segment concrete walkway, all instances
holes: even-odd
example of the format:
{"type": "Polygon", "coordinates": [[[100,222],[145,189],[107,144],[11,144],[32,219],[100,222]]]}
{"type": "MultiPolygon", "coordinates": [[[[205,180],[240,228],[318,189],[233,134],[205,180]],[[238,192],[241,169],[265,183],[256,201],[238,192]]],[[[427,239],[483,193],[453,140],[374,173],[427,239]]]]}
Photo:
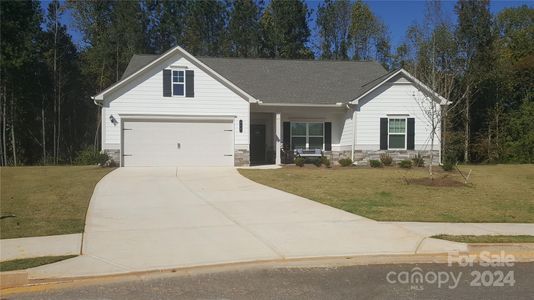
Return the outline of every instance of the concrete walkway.
{"type": "Polygon", "coordinates": [[[317,257],[430,253],[443,253],[449,251],[466,251],[468,245],[428,238],[424,230],[413,231],[402,224],[378,222],[290,194],[255,183],[243,177],[234,168],[120,168],[107,175],[98,183],[91,201],[86,222],[82,256],[29,270],[31,279],[80,277],[229,263],[317,257]]]}
{"type": "Polygon", "coordinates": [[[66,235],[60,235],[50,236],[34,237],[10,239],[4,239],[0,240],[0,261],[4,261],[18,259],[47,256],[53,256],[76,255],[80,254],[82,238],[82,234],[70,234],[66,235]]]}

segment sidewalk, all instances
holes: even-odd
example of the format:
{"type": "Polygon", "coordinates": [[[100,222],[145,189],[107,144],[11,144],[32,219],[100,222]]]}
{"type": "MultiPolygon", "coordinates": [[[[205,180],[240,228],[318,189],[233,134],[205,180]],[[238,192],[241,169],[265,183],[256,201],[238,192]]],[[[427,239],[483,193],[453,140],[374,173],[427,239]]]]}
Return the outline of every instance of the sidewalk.
{"type": "Polygon", "coordinates": [[[82,234],[70,234],[66,235],[61,235],[8,239],[4,239],[0,240],[0,261],[4,261],[18,259],[47,256],[53,256],[76,255],[80,254],[82,239],[82,234]]]}
{"type": "MultiPolygon", "coordinates": [[[[433,239],[428,237],[440,234],[459,235],[534,235],[534,224],[516,223],[444,223],[422,222],[364,222],[359,224],[362,228],[361,234],[366,231],[371,231],[375,229],[380,232],[386,229],[393,231],[402,230],[413,237],[420,236],[418,247],[410,251],[401,251],[396,254],[425,254],[452,251],[461,251],[467,249],[466,244],[433,239]]],[[[75,255],[80,253],[82,234],[71,234],[69,235],[62,235],[0,240],[0,261],[43,256],[75,255]]],[[[85,255],[50,265],[30,269],[30,277],[36,279],[44,279],[49,275],[56,276],[66,270],[70,270],[66,276],[90,276],[128,273],[134,271],[142,271],[138,269],[132,269],[126,266],[113,263],[97,256],[85,255]],[[76,265],[76,270],[70,269],[76,265]]],[[[269,257],[258,258],[257,261],[293,259],[300,257],[297,253],[285,254],[269,257]]],[[[203,265],[240,262],[238,259],[230,261],[223,260],[219,262],[192,263],[174,267],[191,267],[197,265],[203,265]]],[[[359,251],[353,248],[354,254],[365,255],[372,255],[378,253],[366,252],[367,243],[362,243],[359,251]]],[[[374,241],[384,246],[384,253],[388,252],[387,249],[396,248],[388,241],[374,241]]],[[[255,259],[244,259],[243,261],[251,261],[255,259]]],[[[310,257],[308,254],[301,257],[310,257]]]]}

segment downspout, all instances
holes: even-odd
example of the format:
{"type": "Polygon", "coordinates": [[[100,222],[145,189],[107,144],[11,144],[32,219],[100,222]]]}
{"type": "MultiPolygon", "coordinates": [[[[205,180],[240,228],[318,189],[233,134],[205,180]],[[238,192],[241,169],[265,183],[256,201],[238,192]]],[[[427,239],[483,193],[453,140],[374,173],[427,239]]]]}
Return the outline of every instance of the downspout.
{"type": "Polygon", "coordinates": [[[351,147],[351,159],[354,164],[354,156],[356,141],[357,136],[356,131],[356,112],[357,104],[349,103],[347,104],[347,108],[351,109],[351,104],[353,110],[352,115],[353,131],[351,147]]]}
{"type": "MultiPolygon", "coordinates": [[[[100,107],[100,119],[101,117],[100,124],[101,130],[103,130],[104,122],[104,118],[102,114],[103,112],[102,113],[103,104],[98,102],[97,101],[95,96],[91,96],[91,98],[96,106],[100,107]]],[[[101,146],[100,144],[101,152],[103,149],[103,140],[101,140],[101,146]]],[[[102,138],[102,133],[100,134],[101,138],[102,138]]]]}

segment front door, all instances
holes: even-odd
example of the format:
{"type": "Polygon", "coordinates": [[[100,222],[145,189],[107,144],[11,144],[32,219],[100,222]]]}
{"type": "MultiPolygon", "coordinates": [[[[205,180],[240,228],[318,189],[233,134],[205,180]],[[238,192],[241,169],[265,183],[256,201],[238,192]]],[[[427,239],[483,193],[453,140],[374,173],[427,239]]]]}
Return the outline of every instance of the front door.
{"type": "Polygon", "coordinates": [[[252,124],[251,127],[251,136],[250,151],[250,155],[251,163],[254,164],[265,163],[266,159],[265,154],[266,156],[266,126],[258,124],[256,125],[252,124]]]}

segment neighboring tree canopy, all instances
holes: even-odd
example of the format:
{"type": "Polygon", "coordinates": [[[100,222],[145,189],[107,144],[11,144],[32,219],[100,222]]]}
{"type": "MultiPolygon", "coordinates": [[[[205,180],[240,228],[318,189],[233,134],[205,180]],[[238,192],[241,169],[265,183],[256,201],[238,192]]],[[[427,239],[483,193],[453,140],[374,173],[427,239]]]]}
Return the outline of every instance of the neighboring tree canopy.
{"type": "Polygon", "coordinates": [[[526,5],[504,9],[494,16],[489,9],[489,1],[460,0],[454,5],[455,21],[442,12],[440,1],[429,1],[423,22],[409,27],[404,41],[391,53],[388,29],[366,2],[359,0],[326,0],[319,5],[316,12],[309,10],[305,0],[216,0],[194,1],[189,0],[91,1],[68,0],[48,2],[44,10],[40,1],[2,1],[0,5],[1,38],[0,53],[0,165],[70,163],[84,148],[99,149],[100,112],[89,97],[119,80],[133,53],[161,54],[178,44],[195,55],[282,58],[289,59],[312,58],[343,60],[377,60],[389,69],[402,67],[454,103],[445,112],[444,141],[447,159],[481,162],[534,162],[533,116],[534,88],[534,9],[526,5]],[[81,34],[81,45],[74,45],[67,26],[74,26],[81,34]],[[61,17],[68,9],[74,24],[61,24],[61,17]],[[318,37],[312,37],[309,23],[314,13],[318,37]]]}
{"type": "Polygon", "coordinates": [[[259,19],[261,15],[261,7],[253,0],[235,0],[229,13],[228,33],[229,47],[228,51],[231,56],[242,57],[256,57],[260,55],[261,51],[261,36],[259,19]]]}
{"type": "Polygon", "coordinates": [[[352,19],[351,12],[352,5],[350,1],[346,0],[332,1],[334,0],[328,0],[319,6],[317,13],[317,25],[319,28],[319,33],[321,40],[321,59],[328,59],[345,60],[349,58],[349,49],[351,46],[349,31],[352,19]]]}
{"type": "Polygon", "coordinates": [[[260,21],[262,29],[263,43],[263,55],[268,57],[283,58],[312,58],[313,54],[306,45],[310,36],[310,31],[308,24],[309,13],[306,4],[301,0],[272,0],[266,8],[262,16],[260,21]]]}

